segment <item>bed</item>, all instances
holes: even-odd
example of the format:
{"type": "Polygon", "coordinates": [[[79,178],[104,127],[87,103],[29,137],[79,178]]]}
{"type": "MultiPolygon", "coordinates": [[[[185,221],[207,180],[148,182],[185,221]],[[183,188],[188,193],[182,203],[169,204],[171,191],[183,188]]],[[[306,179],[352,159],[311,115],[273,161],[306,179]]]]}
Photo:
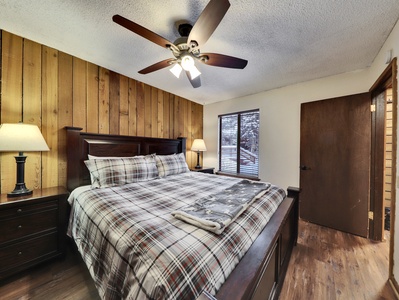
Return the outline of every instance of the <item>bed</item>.
{"type": "Polygon", "coordinates": [[[262,199],[256,201],[219,235],[213,233],[175,218],[168,211],[174,208],[175,199],[180,199],[187,204],[187,199],[212,196],[213,191],[204,182],[209,179],[221,191],[230,184],[239,183],[239,179],[224,176],[189,172],[169,175],[162,178],[103,189],[90,189],[92,179],[85,162],[89,156],[100,157],[145,157],[156,154],[160,157],[186,153],[186,138],[170,139],[111,135],[86,133],[75,127],[67,127],[67,179],[68,189],[71,193],[72,205],[69,231],[93,278],[101,296],[107,299],[140,299],[144,297],[156,299],[172,298],[179,299],[237,299],[278,299],[293,248],[296,244],[298,232],[298,213],[299,189],[290,187],[285,192],[272,185],[268,189],[272,191],[273,197],[282,197],[275,206],[273,214],[261,222],[267,222],[266,226],[254,224],[267,215],[259,211],[256,220],[242,225],[241,220],[254,218],[251,211],[258,211],[261,205],[268,207],[262,199]],[[130,211],[129,216],[135,215],[135,222],[120,223],[120,219],[125,219],[126,213],[118,213],[118,221],[106,226],[104,220],[110,213],[103,213],[104,200],[91,202],[94,193],[110,202],[129,207],[130,211]],[[147,257],[141,261],[140,266],[135,265],[138,248],[145,248],[144,254],[140,253],[137,257],[142,257],[157,248],[160,240],[165,241],[171,245],[161,246],[155,257],[164,256],[173,261],[173,271],[162,269],[165,260],[150,261],[147,257]],[[189,237],[184,237],[186,244],[179,245],[185,257],[190,256],[190,262],[177,260],[173,248],[180,242],[171,238],[183,233],[194,240],[191,246],[189,237]],[[103,192],[108,189],[131,202],[128,205],[103,192]],[[118,230],[124,238],[105,246],[103,241],[109,242],[118,230]],[[80,229],[85,221],[95,225],[97,232],[92,229],[84,231],[80,229]],[[147,203],[155,204],[162,209],[160,215],[152,220],[155,209],[147,203]],[[199,184],[202,192],[192,189],[180,191],[180,186],[190,187],[199,184]],[[236,237],[235,232],[248,231],[247,238],[236,237]],[[200,244],[202,248],[210,248],[208,253],[194,248],[193,244],[200,244]],[[128,230],[133,223],[140,225],[134,234],[128,230]],[[90,241],[93,235],[102,235],[101,242],[90,241]],[[126,195],[126,192],[136,194],[143,202],[126,195]],[[135,241],[143,241],[132,246],[126,243],[134,237],[135,241]],[[89,202],[91,207],[97,205],[90,216],[87,208],[89,202]],[[227,267],[223,261],[224,256],[232,263],[227,267]],[[172,189],[177,196],[171,196],[165,192],[172,189]],[[191,247],[196,254],[191,256],[187,253],[191,247]],[[166,227],[157,219],[167,220],[166,227]],[[158,280],[163,283],[153,289],[152,285],[157,285],[158,280]],[[150,195],[146,193],[153,188],[155,192],[150,195]],[[148,228],[142,229],[144,223],[150,224],[148,228]],[[156,237],[156,231],[160,231],[160,239],[156,237]],[[109,259],[110,265],[101,263],[109,259]],[[211,262],[203,260],[209,256],[211,262]],[[241,245],[238,251],[234,245],[241,245]],[[137,206],[144,210],[139,212],[137,206]],[[166,228],[163,232],[158,228],[166,228]],[[158,185],[164,186],[159,190],[158,185]]]}

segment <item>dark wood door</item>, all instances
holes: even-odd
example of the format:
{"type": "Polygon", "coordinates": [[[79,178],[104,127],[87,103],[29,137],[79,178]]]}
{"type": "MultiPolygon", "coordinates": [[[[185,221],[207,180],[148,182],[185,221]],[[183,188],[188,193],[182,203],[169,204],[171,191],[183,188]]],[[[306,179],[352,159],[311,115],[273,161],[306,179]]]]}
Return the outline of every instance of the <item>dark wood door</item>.
{"type": "Polygon", "coordinates": [[[300,185],[301,189],[300,216],[304,220],[364,237],[368,237],[368,219],[370,167],[371,127],[371,115],[370,110],[371,98],[369,93],[360,94],[301,104],[300,161],[300,185]]]}

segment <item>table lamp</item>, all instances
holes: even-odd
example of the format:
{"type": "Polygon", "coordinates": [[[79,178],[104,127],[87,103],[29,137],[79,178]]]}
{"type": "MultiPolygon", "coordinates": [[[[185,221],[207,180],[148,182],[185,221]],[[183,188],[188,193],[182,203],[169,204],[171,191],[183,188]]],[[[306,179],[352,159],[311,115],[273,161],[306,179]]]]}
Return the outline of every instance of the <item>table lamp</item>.
{"type": "Polygon", "coordinates": [[[19,156],[14,156],[17,164],[17,180],[15,188],[13,191],[7,194],[8,197],[17,197],[32,194],[32,190],[28,189],[25,184],[24,179],[25,162],[27,157],[23,155],[23,152],[44,151],[49,151],[49,148],[40,131],[38,126],[29,124],[19,123],[12,124],[4,124],[0,125],[0,152],[19,152],[19,156]]]}
{"type": "Polygon", "coordinates": [[[200,169],[202,168],[200,164],[200,152],[207,151],[207,149],[205,143],[203,139],[194,139],[191,149],[191,151],[196,151],[197,153],[197,164],[195,167],[195,169],[200,169]]]}

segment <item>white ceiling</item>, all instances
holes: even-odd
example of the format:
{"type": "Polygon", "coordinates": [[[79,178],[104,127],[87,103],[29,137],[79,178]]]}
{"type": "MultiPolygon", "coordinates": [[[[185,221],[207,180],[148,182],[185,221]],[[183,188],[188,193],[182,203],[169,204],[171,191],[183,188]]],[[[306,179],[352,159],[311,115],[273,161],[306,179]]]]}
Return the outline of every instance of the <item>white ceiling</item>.
{"type": "Polygon", "coordinates": [[[219,53],[248,59],[248,66],[242,70],[215,67],[196,63],[201,72],[202,87],[194,89],[185,76],[176,79],[167,68],[142,76],[136,72],[158,61],[173,57],[171,52],[137,35],[112,21],[113,14],[119,14],[139,24],[173,42],[179,36],[175,24],[184,19],[194,24],[209,0],[34,0],[0,0],[0,28],[10,32],[59,50],[177,95],[202,104],[225,100],[331,75],[369,67],[399,18],[399,0],[250,0],[230,0],[231,5],[224,18],[206,44],[201,46],[201,51],[219,53]]]}

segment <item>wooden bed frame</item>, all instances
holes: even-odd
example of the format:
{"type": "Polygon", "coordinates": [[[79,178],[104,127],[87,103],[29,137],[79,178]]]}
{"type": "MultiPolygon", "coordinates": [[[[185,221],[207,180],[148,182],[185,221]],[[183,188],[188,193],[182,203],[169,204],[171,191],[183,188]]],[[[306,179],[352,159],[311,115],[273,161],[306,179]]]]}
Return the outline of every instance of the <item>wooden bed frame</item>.
{"type": "MultiPolygon", "coordinates": [[[[299,189],[289,187],[287,195],[269,222],[219,290],[216,296],[217,300],[248,299],[278,299],[284,280],[293,248],[296,244],[298,232],[298,213],[299,189]]],[[[91,184],[89,173],[84,163],[89,154],[97,156],[131,156],[155,153],[159,154],[186,153],[186,138],[170,139],[113,135],[97,134],[81,132],[82,128],[72,127],[66,127],[67,133],[67,180],[68,190],[71,191],[78,186],[91,184]]]]}

